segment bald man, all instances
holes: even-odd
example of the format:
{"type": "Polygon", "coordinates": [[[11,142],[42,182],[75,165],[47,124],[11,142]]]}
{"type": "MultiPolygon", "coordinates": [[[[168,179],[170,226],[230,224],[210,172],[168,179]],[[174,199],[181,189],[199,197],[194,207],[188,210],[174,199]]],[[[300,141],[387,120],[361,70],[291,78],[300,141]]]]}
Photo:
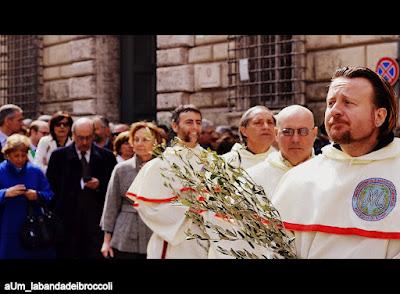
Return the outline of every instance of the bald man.
{"type": "Polygon", "coordinates": [[[300,105],[292,105],[283,109],[275,116],[276,120],[276,126],[275,130],[276,138],[280,151],[272,153],[262,162],[246,170],[255,183],[263,187],[267,196],[271,200],[274,190],[280,179],[285,173],[293,167],[298,165],[314,156],[313,146],[317,133],[317,127],[315,127],[314,116],[310,110],[300,105]]]}
{"type": "Polygon", "coordinates": [[[272,203],[279,212],[286,228],[294,232],[297,258],[324,258],[357,259],[374,258],[378,259],[391,258],[400,258],[400,207],[398,199],[400,188],[400,178],[398,174],[400,163],[400,139],[393,136],[398,120],[398,100],[395,91],[387,81],[371,69],[364,67],[346,67],[338,69],[333,75],[326,98],[325,126],[330,139],[333,143],[322,148],[322,154],[290,170],[283,176],[274,192],[272,203]]]}
{"type": "Polygon", "coordinates": [[[93,143],[95,130],[93,121],[88,118],[80,118],[72,125],[72,131],[74,142],[69,146],[58,149],[52,153],[46,174],[48,178],[55,195],[52,204],[57,215],[62,219],[64,226],[64,241],[56,247],[58,258],[103,258],[100,251],[102,243],[102,234],[99,225],[104,204],[106,190],[113,169],[116,164],[116,159],[112,152],[97,146],[93,143]]]}
{"type": "MultiPolygon", "coordinates": [[[[255,183],[263,187],[267,197],[271,200],[274,190],[282,176],[293,167],[298,165],[314,156],[313,148],[313,144],[317,134],[317,127],[315,127],[314,118],[312,112],[303,106],[297,105],[293,105],[282,109],[276,117],[276,127],[274,129],[280,152],[271,152],[266,159],[246,170],[255,183]]],[[[232,256],[220,253],[216,248],[219,246],[229,251],[230,249],[241,250],[245,249],[250,252],[254,253],[260,257],[264,256],[268,258],[270,253],[267,248],[253,244],[254,248],[250,247],[248,242],[242,240],[232,241],[221,240],[217,242],[211,242],[209,252],[209,258],[232,258],[232,256]]],[[[225,220],[219,219],[213,220],[220,226],[234,231],[235,227],[225,220]]],[[[213,237],[218,238],[218,236],[213,237]]]]}

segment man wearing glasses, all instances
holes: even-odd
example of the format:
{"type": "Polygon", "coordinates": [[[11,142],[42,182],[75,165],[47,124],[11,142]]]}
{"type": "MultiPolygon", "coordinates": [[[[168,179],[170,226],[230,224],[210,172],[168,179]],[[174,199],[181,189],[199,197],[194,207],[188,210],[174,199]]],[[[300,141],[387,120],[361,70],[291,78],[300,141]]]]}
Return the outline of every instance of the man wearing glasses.
{"type": "Polygon", "coordinates": [[[333,76],[326,98],[325,125],[329,138],[335,143],[322,148],[322,154],[290,170],[283,176],[274,193],[272,202],[281,215],[286,229],[294,231],[296,251],[299,258],[400,258],[400,210],[398,198],[400,187],[399,167],[400,163],[400,138],[394,138],[393,132],[397,123],[398,112],[397,99],[393,89],[388,82],[371,70],[364,67],[345,67],[337,70],[333,76]]]}
{"type": "MultiPolygon", "coordinates": [[[[312,112],[303,106],[297,105],[292,105],[283,109],[275,116],[276,122],[275,132],[276,138],[279,148],[279,152],[271,152],[266,159],[246,170],[255,183],[263,187],[267,197],[271,200],[275,188],[282,176],[293,167],[309,159],[314,156],[313,145],[317,133],[312,112]]],[[[219,246],[229,251],[232,248],[239,250],[245,249],[250,252],[256,253],[258,256],[269,255],[267,248],[255,245],[255,249],[249,246],[245,240],[231,241],[219,240],[221,241],[210,243],[209,258],[220,258],[225,259],[233,257],[229,255],[225,255],[219,252],[216,248],[219,246]]],[[[228,228],[226,222],[220,222],[220,225],[228,228]]],[[[230,230],[234,231],[235,227],[231,227],[230,230]]]]}
{"type": "Polygon", "coordinates": [[[255,183],[263,187],[268,198],[271,199],[275,188],[282,176],[293,167],[300,164],[314,156],[313,146],[317,133],[317,127],[315,127],[314,116],[310,110],[300,105],[292,105],[283,109],[275,116],[277,124],[275,130],[276,138],[279,148],[279,152],[273,152],[262,162],[248,169],[248,173],[255,183]]]}
{"type": "Polygon", "coordinates": [[[34,120],[30,125],[29,129],[29,133],[30,143],[31,141],[30,149],[28,153],[28,157],[31,162],[33,162],[36,154],[36,150],[39,142],[42,137],[50,134],[49,129],[49,124],[46,122],[39,120],[34,120]]]}
{"type": "Polygon", "coordinates": [[[99,225],[104,204],[106,191],[111,174],[116,162],[114,154],[110,151],[99,147],[94,144],[94,123],[90,118],[82,117],[75,121],[72,127],[73,143],[65,147],[56,149],[51,155],[46,175],[55,195],[51,203],[56,213],[61,219],[64,227],[64,240],[56,245],[57,258],[91,258],[102,258],[101,249],[103,234],[99,225]]]}

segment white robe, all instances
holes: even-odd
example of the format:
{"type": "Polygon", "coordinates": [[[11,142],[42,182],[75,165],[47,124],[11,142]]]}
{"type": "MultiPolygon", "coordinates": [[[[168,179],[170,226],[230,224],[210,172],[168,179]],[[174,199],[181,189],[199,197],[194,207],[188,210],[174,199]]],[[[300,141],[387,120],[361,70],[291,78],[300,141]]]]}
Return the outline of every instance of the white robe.
{"type": "Polygon", "coordinates": [[[238,143],[235,143],[230,152],[229,152],[220,156],[226,161],[234,166],[240,167],[244,169],[247,169],[261,162],[267,158],[269,154],[277,151],[271,146],[266,152],[258,154],[254,154],[249,151],[242,145],[238,143]],[[238,158],[240,154],[240,159],[238,158]]]}
{"type": "MultiPolygon", "coordinates": [[[[254,181],[257,184],[263,187],[266,194],[269,199],[276,185],[280,179],[292,166],[289,162],[282,157],[280,152],[271,151],[272,147],[270,147],[267,158],[258,163],[246,170],[249,175],[254,181]]],[[[246,241],[242,240],[231,241],[225,240],[220,240],[217,234],[210,229],[206,229],[208,234],[219,241],[215,242],[210,242],[209,258],[228,259],[235,258],[232,256],[221,253],[218,249],[219,246],[229,251],[230,249],[239,250],[245,249],[250,252],[254,253],[260,257],[264,256],[270,259],[270,250],[262,246],[254,244],[255,248],[254,250],[246,241]]],[[[225,229],[235,231],[235,224],[231,221],[229,221],[220,217],[215,217],[215,214],[209,212],[203,215],[204,219],[225,229]]],[[[246,152],[252,154],[248,158],[254,159],[254,155],[246,150],[242,149],[242,153],[246,152]]],[[[266,156],[264,152],[262,157],[266,156]]]]}
{"type": "Polygon", "coordinates": [[[262,186],[268,199],[271,200],[275,189],[282,176],[293,167],[290,162],[284,159],[280,151],[278,152],[272,152],[267,158],[267,159],[256,165],[246,170],[246,171],[256,184],[262,186]]]}
{"type": "MultiPolygon", "coordinates": [[[[232,241],[228,240],[221,240],[216,232],[208,228],[205,229],[210,238],[218,241],[211,241],[209,246],[208,259],[232,259],[236,258],[232,255],[226,255],[219,251],[218,246],[222,247],[224,249],[230,251],[232,248],[236,251],[246,249],[248,252],[256,254],[260,258],[272,258],[272,251],[265,247],[252,243],[255,248],[253,248],[249,245],[247,241],[241,239],[232,241]]],[[[208,211],[203,213],[202,212],[203,219],[210,222],[215,225],[219,226],[225,230],[229,230],[233,232],[237,232],[237,224],[235,224],[235,220],[229,220],[220,216],[216,216],[214,212],[208,211]]]]}
{"type": "MultiPolygon", "coordinates": [[[[164,171],[161,169],[165,168],[169,169],[169,165],[166,161],[159,158],[155,158],[144,165],[128,190],[127,196],[135,201],[135,207],[143,221],[153,232],[153,234],[149,241],[147,252],[147,258],[157,259],[162,257],[164,241],[168,242],[165,258],[207,258],[207,251],[199,245],[200,241],[194,240],[186,240],[186,232],[189,228],[193,233],[201,233],[200,228],[195,224],[185,214],[189,208],[176,201],[176,198],[171,189],[164,186],[166,179],[162,177],[161,172],[169,176],[173,176],[172,172],[164,171]]],[[[173,147],[168,147],[163,154],[168,161],[176,163],[180,168],[183,164],[175,153],[176,150],[183,158],[187,158],[188,150],[181,146],[177,145],[173,147]]],[[[192,155],[189,160],[191,164],[197,171],[202,167],[198,164],[196,157],[192,155]]],[[[177,191],[182,187],[179,180],[170,183],[177,191]]],[[[197,153],[203,150],[199,145],[191,150],[197,153]]]]}
{"type": "Polygon", "coordinates": [[[400,191],[400,139],[395,138],[393,142],[381,149],[359,157],[352,157],[330,145],[324,147],[320,155],[287,172],[279,183],[272,200],[274,206],[278,209],[286,228],[295,232],[295,240],[297,255],[301,258],[394,258],[400,256],[400,207],[398,203],[398,191],[400,191]]]}

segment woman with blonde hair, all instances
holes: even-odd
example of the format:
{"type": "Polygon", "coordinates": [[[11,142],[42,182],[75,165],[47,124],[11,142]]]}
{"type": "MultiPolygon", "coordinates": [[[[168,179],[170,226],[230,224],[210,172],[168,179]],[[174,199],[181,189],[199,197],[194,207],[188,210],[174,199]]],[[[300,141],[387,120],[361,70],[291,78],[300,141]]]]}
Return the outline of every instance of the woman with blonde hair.
{"type": "Polygon", "coordinates": [[[20,238],[21,229],[27,217],[28,211],[28,202],[30,202],[36,215],[40,214],[40,208],[36,200],[40,199],[49,202],[54,195],[50,188],[48,181],[40,168],[30,163],[28,159],[28,153],[30,145],[29,138],[23,135],[18,134],[14,134],[8,137],[5,145],[2,150],[6,159],[0,165],[0,259],[12,259],[55,258],[55,252],[53,248],[41,249],[25,249],[20,238]]]}
{"type": "Polygon", "coordinates": [[[139,171],[144,164],[153,158],[153,148],[158,144],[162,143],[166,139],[160,129],[152,123],[140,121],[131,125],[129,132],[129,141],[133,147],[134,153],[133,157],[116,165],[111,176],[106,194],[106,198],[101,221],[101,226],[104,233],[104,241],[101,251],[104,257],[143,259],[146,258],[147,243],[151,236],[152,232],[143,222],[136,211],[124,196],[139,171]]]}

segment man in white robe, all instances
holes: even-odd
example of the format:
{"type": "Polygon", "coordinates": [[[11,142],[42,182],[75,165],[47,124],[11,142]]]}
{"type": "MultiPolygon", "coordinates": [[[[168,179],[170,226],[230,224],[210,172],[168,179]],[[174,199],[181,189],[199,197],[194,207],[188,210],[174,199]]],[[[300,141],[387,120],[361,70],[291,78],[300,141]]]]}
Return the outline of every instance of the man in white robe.
{"type": "Polygon", "coordinates": [[[398,258],[400,254],[400,208],[398,203],[400,155],[400,139],[394,138],[393,131],[396,127],[398,110],[396,98],[392,87],[382,78],[368,68],[357,67],[338,69],[332,79],[326,99],[325,125],[328,134],[334,144],[326,146],[322,149],[322,154],[287,172],[283,177],[275,191],[272,202],[279,212],[287,229],[294,231],[297,255],[301,258],[398,258]]]}
{"type": "MultiPolygon", "coordinates": [[[[276,122],[275,133],[280,152],[272,152],[265,160],[246,170],[248,174],[256,184],[262,186],[265,192],[270,201],[274,190],[279,181],[284,174],[293,167],[309,159],[314,155],[313,150],[313,145],[317,132],[314,121],[314,117],[311,111],[304,107],[299,105],[292,105],[283,109],[275,116],[276,122]]],[[[261,258],[263,254],[269,258],[268,251],[265,247],[255,246],[257,249],[253,251],[246,241],[241,240],[233,241],[222,240],[210,243],[209,258],[234,258],[230,255],[226,255],[217,250],[217,245],[229,251],[232,248],[236,250],[241,250],[245,249],[251,252],[255,252],[261,258]]],[[[235,226],[225,219],[220,218],[213,222],[226,229],[234,230],[235,226]]],[[[209,232],[216,238],[216,234],[209,232]]]]}
{"type": "Polygon", "coordinates": [[[184,214],[188,211],[189,207],[182,205],[177,199],[177,195],[173,193],[169,187],[163,185],[167,182],[177,191],[183,187],[175,176],[170,167],[170,163],[176,163],[179,167],[183,169],[184,164],[179,156],[188,161],[196,171],[200,171],[201,167],[195,155],[200,153],[204,149],[198,144],[198,140],[201,130],[201,123],[202,117],[200,111],[193,105],[181,105],[173,113],[171,126],[179,139],[179,143],[172,147],[167,147],[163,154],[166,159],[155,158],[144,165],[128,190],[127,196],[135,201],[135,206],[140,216],[145,223],[153,232],[153,234],[149,241],[147,252],[147,258],[153,259],[168,258],[207,258],[207,243],[196,240],[186,240],[186,233],[188,229],[197,234],[201,233],[200,228],[189,218],[184,214]],[[167,180],[162,174],[175,180],[167,180]]]}
{"type": "MultiPolygon", "coordinates": [[[[242,116],[239,125],[239,132],[241,143],[237,143],[232,147],[231,151],[221,156],[225,161],[235,167],[240,167],[243,169],[247,169],[265,160],[271,153],[277,152],[272,145],[275,140],[275,134],[274,130],[275,124],[275,119],[271,110],[264,106],[254,106],[246,111],[242,116]]],[[[241,250],[245,248],[249,251],[254,251],[247,242],[242,240],[232,241],[221,240],[216,242],[210,242],[209,258],[233,258],[233,256],[220,253],[217,249],[217,245],[229,250],[232,248],[241,250]]],[[[235,226],[225,219],[218,217],[212,212],[208,212],[203,215],[203,219],[226,229],[234,230],[235,226]]],[[[208,228],[206,230],[210,237],[218,240],[219,238],[215,231],[208,228]]],[[[264,247],[260,247],[258,251],[263,251],[264,247]]]]}
{"type": "Polygon", "coordinates": [[[276,138],[280,151],[272,153],[262,162],[246,170],[255,183],[263,187],[267,197],[271,200],[275,188],[282,176],[293,167],[300,164],[314,156],[313,145],[318,131],[315,125],[313,113],[308,109],[299,105],[291,105],[281,110],[275,117],[277,126],[275,129],[276,138]]]}
{"type": "Polygon", "coordinates": [[[254,106],[246,111],[242,116],[239,125],[239,133],[242,143],[237,143],[232,147],[231,151],[221,156],[225,161],[235,166],[245,169],[249,168],[266,159],[270,153],[276,151],[272,145],[275,139],[274,129],[275,125],[275,120],[271,111],[266,106],[254,106]]]}

